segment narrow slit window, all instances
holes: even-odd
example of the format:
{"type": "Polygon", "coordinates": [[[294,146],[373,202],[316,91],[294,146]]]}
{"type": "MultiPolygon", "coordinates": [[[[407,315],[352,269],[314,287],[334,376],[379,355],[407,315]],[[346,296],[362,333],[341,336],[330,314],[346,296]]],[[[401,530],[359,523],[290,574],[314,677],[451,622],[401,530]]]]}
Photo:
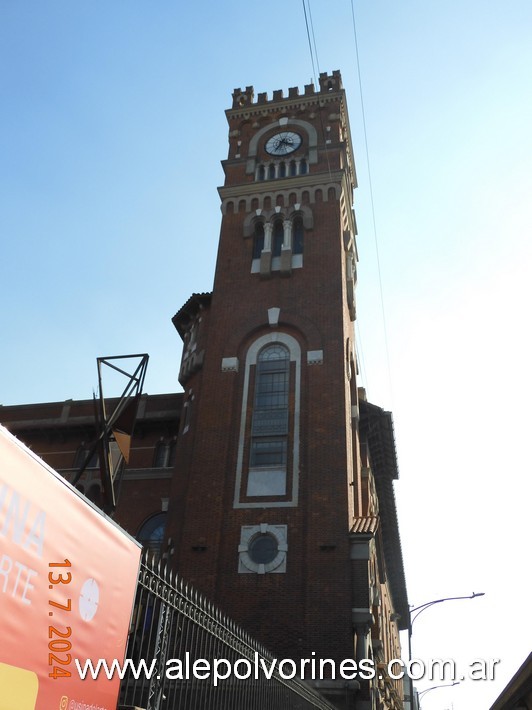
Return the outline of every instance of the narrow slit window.
{"type": "Polygon", "coordinates": [[[303,222],[301,217],[295,217],[293,224],[293,254],[303,254],[303,247],[304,233],[303,222]]]}
{"type": "Polygon", "coordinates": [[[279,220],[275,222],[273,232],[273,247],[272,256],[276,257],[281,255],[281,253],[284,237],[284,230],[282,221],[279,220]]]}
{"type": "Polygon", "coordinates": [[[262,251],[264,247],[264,227],[261,222],[257,222],[255,226],[255,231],[253,241],[253,252],[252,259],[259,259],[261,255],[262,251]]]}

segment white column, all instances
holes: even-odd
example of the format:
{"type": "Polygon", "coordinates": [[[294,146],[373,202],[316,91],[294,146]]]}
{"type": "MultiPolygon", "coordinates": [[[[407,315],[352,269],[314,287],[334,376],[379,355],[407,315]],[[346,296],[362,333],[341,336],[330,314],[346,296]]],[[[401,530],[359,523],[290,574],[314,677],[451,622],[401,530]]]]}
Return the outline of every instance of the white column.
{"type": "Polygon", "coordinates": [[[283,249],[292,248],[292,221],[289,219],[283,221],[284,234],[283,241],[283,249]]]}
{"type": "Polygon", "coordinates": [[[271,222],[267,222],[264,226],[264,246],[263,251],[272,251],[272,234],[273,226],[271,222]]]}

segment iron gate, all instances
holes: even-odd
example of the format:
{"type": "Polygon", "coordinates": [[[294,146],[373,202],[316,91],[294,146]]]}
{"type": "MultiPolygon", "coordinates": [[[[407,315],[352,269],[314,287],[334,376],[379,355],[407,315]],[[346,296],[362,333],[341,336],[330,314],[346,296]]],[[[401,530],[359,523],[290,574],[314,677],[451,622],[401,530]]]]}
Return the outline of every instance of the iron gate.
{"type": "Polygon", "coordinates": [[[134,673],[130,667],[121,684],[120,708],[142,708],[146,710],[275,710],[306,710],[310,708],[334,710],[333,706],[306,683],[296,678],[290,680],[281,677],[276,666],[269,680],[263,672],[256,673],[262,662],[269,672],[274,658],[267,650],[177,575],[168,570],[159,562],[150,561],[145,557],[141,563],[137,592],[126,656],[135,666],[144,658],[148,668],[153,661],[152,673],[134,673]],[[191,670],[196,659],[204,659],[202,675],[207,672],[207,662],[212,670],[216,659],[223,659],[228,663],[219,665],[225,675],[230,664],[232,671],[228,677],[215,683],[213,677],[198,679],[191,670]],[[253,670],[248,678],[240,668],[249,669],[250,665],[253,670]],[[241,678],[236,677],[234,668],[241,678]]]}

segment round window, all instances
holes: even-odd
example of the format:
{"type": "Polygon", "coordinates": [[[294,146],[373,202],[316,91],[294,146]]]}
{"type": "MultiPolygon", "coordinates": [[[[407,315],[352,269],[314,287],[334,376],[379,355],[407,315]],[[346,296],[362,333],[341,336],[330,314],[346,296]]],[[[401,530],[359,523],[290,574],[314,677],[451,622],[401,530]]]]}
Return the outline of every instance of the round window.
{"type": "Polygon", "coordinates": [[[278,540],[271,534],[266,533],[254,536],[248,546],[248,554],[251,560],[256,564],[268,564],[274,560],[277,556],[279,551],[278,544],[278,540]]]}

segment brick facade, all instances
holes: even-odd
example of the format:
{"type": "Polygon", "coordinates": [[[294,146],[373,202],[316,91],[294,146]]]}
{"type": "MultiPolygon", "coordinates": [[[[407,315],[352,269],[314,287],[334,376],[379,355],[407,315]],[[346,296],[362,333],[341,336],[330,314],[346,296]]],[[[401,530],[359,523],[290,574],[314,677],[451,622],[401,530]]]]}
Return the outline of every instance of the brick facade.
{"type": "MultiPolygon", "coordinates": [[[[318,91],[309,85],[302,96],[293,88],[286,97],[276,91],[271,101],[262,93],[255,103],[252,87],[235,90],[233,108],[226,112],[229,126],[229,156],[223,163],[226,183],[219,190],[222,203],[222,223],[213,293],[194,296],[173,318],[185,345],[180,380],[192,400],[189,429],[178,441],[177,469],[187,470],[186,486],[175,480],[171,493],[169,529],[177,566],[188,579],[283,658],[319,657],[340,660],[354,656],[356,644],[365,658],[372,653],[371,628],[385,634],[395,629],[394,644],[398,644],[397,624],[388,609],[384,627],[371,613],[380,603],[375,592],[370,600],[370,589],[388,585],[385,574],[378,575],[376,557],[384,551],[374,543],[379,511],[369,493],[368,477],[373,477],[368,452],[363,468],[360,456],[358,417],[359,409],[353,330],[356,271],[356,227],[351,198],[356,184],[345,97],[339,73],[321,76],[318,91]],[[290,364],[289,429],[298,426],[297,436],[288,436],[285,495],[246,496],[246,483],[253,474],[250,456],[257,366],[251,355],[255,344],[295,342],[290,364]],[[243,574],[239,560],[242,531],[262,526],[287,526],[286,562],[281,573],[243,574]],[[260,256],[254,245],[256,229],[275,232],[278,219],[293,230],[298,216],[304,227],[302,257],[280,251],[277,264],[266,239],[260,256]],[[354,544],[360,553],[355,522],[369,514],[377,521],[368,538],[366,559],[352,559],[354,544]],[[268,140],[285,132],[302,140],[297,149],[276,157],[266,151],[268,140]]],[[[405,615],[404,577],[398,605],[405,615]]],[[[360,697],[377,693],[366,688],[360,697]]]]}
{"type": "MultiPolygon", "coordinates": [[[[327,691],[340,708],[399,710],[403,705],[401,684],[387,677],[383,664],[400,654],[398,630],[408,628],[408,608],[393,489],[398,474],[391,414],[368,402],[358,386],[354,337],[356,265],[356,224],[351,200],[356,183],[346,101],[339,72],[320,75],[320,86],[274,92],[272,100],[262,93],[254,100],[253,87],[234,91],[232,108],[228,110],[229,154],[223,165],[226,183],[220,189],[222,222],[213,293],[193,294],[174,316],[173,323],[184,342],[180,376],[184,394],[143,396],[135,431],[131,458],[120,483],[116,521],[137,537],[147,522],[169,509],[160,548],[180,574],[281,658],[371,659],[378,663],[382,678],[369,682],[328,684],[327,691]],[[252,546],[260,543],[274,547],[258,554],[252,546]],[[264,353],[280,366],[262,365],[264,353]]],[[[0,420],[70,480],[75,473],[77,452],[96,436],[92,401],[0,408],[0,420]]],[[[88,470],[79,485],[97,503],[98,470],[88,470]]]]}

